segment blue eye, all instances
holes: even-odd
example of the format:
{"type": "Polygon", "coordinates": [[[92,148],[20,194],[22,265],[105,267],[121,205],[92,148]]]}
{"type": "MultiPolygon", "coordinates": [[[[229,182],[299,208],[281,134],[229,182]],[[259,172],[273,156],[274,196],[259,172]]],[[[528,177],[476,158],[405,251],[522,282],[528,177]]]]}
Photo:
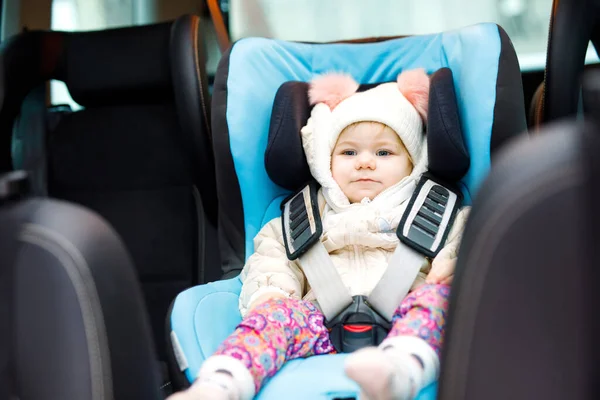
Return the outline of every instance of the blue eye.
{"type": "Polygon", "coordinates": [[[391,154],[391,152],[386,150],[379,150],[378,152],[377,150],[377,155],[380,156],[387,156],[391,154]]]}
{"type": "Polygon", "coordinates": [[[341,153],[344,155],[351,156],[356,155],[356,151],[354,150],[345,150],[341,153]]]}

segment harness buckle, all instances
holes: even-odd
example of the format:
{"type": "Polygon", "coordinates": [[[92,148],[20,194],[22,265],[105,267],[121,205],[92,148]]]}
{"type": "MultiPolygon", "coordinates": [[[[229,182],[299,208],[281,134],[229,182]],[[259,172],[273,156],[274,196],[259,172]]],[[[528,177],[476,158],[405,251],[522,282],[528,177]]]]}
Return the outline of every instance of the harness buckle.
{"type": "Polygon", "coordinates": [[[353,296],[353,302],[332,320],[326,322],[326,326],[329,330],[330,339],[337,352],[342,353],[350,353],[361,348],[369,346],[376,346],[384,340],[390,330],[391,324],[368,305],[367,296],[353,296]]]}

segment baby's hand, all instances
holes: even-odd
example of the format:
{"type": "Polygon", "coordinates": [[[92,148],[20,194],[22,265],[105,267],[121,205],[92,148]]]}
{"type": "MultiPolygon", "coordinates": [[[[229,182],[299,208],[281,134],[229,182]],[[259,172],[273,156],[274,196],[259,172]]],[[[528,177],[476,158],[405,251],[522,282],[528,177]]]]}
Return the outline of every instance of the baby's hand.
{"type": "Polygon", "coordinates": [[[450,285],[452,282],[456,265],[457,255],[457,243],[449,243],[442,249],[434,259],[432,263],[432,267],[426,279],[426,283],[431,284],[445,284],[450,285]]]}
{"type": "Polygon", "coordinates": [[[471,207],[469,206],[461,209],[458,214],[448,237],[448,241],[442,250],[438,254],[433,261],[431,270],[426,279],[426,283],[431,284],[451,284],[454,274],[458,254],[458,250],[461,242],[464,229],[471,207]]]}

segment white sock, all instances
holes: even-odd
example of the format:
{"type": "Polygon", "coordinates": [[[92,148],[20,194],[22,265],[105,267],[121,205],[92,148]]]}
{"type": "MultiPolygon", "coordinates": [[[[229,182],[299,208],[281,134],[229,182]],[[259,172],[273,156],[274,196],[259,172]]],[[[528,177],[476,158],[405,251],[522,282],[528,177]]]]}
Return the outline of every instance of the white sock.
{"type": "Polygon", "coordinates": [[[171,396],[168,400],[251,400],[255,394],[254,382],[251,374],[242,362],[232,357],[223,355],[216,355],[208,358],[202,365],[197,375],[197,379],[188,390],[171,396]]]}
{"type": "Polygon", "coordinates": [[[352,379],[358,383],[361,388],[360,400],[410,400],[423,388],[434,381],[437,377],[439,369],[439,361],[436,353],[426,342],[419,338],[408,336],[402,336],[388,339],[381,343],[379,347],[371,347],[360,350],[350,355],[347,359],[345,367],[346,374],[352,379]]]}
{"type": "Polygon", "coordinates": [[[409,377],[407,373],[398,373],[397,368],[385,354],[379,349],[375,347],[369,347],[357,351],[348,357],[345,364],[345,373],[360,386],[361,390],[359,397],[360,400],[404,400],[409,399],[412,392],[412,385],[409,377]]]}
{"type": "Polygon", "coordinates": [[[412,336],[399,336],[385,339],[378,347],[392,359],[396,356],[410,354],[412,359],[417,358],[420,369],[420,381],[416,381],[418,391],[432,383],[438,378],[440,369],[440,363],[438,355],[426,341],[418,337],[412,336]]]}
{"type": "Polygon", "coordinates": [[[169,397],[167,400],[240,400],[239,392],[231,375],[221,372],[214,372],[205,377],[199,378],[194,382],[190,388],[185,391],[177,393],[169,397]]]}

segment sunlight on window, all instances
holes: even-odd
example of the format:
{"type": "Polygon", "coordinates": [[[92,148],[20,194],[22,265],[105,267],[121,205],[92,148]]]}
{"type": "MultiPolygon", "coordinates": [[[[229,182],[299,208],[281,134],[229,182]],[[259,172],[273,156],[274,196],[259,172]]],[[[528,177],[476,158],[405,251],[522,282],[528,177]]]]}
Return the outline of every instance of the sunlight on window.
{"type": "MultiPolygon", "coordinates": [[[[73,31],[77,30],[77,16],[74,2],[69,0],[54,0],[52,4],[52,11],[51,28],[54,30],[73,31]]],[[[82,107],[72,99],[65,83],[61,81],[53,80],[50,83],[50,95],[52,104],[66,104],[70,105],[72,109],[76,110],[82,107]]]]}
{"type": "MultiPolygon", "coordinates": [[[[298,41],[321,42],[371,37],[425,34],[450,30],[484,22],[497,23],[506,30],[516,49],[522,69],[542,69],[545,65],[548,29],[552,0],[372,0],[368,2],[360,0],[229,0],[229,14],[232,39],[236,40],[243,37],[258,36],[298,41]]],[[[586,61],[590,62],[599,60],[591,46],[586,61]]]]}

